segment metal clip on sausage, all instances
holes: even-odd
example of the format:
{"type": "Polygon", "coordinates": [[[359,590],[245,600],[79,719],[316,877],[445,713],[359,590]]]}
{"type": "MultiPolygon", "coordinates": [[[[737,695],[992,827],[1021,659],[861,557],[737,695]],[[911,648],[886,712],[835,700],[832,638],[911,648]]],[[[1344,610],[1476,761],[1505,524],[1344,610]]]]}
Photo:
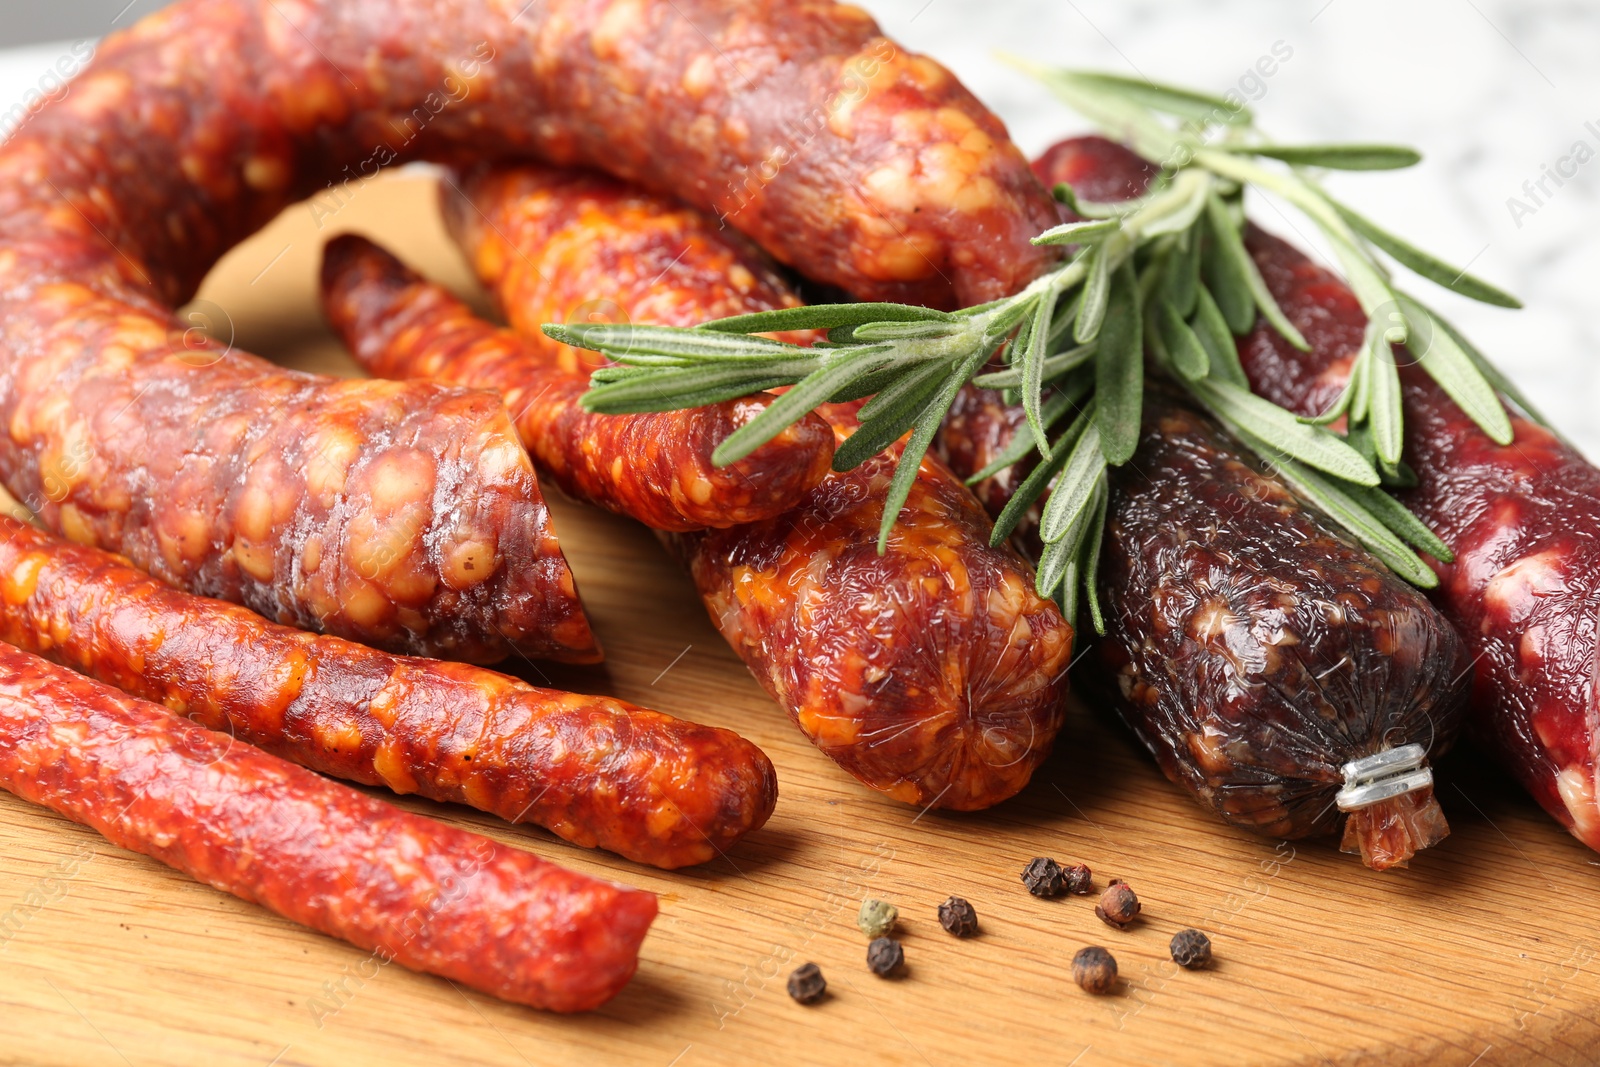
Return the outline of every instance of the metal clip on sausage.
{"type": "Polygon", "coordinates": [[[1347,763],[1341,769],[1344,776],[1344,787],[1335,798],[1339,810],[1348,812],[1366,808],[1383,801],[1432,786],[1433,778],[1431,768],[1425,766],[1426,750],[1419,744],[1408,744],[1347,763]]]}

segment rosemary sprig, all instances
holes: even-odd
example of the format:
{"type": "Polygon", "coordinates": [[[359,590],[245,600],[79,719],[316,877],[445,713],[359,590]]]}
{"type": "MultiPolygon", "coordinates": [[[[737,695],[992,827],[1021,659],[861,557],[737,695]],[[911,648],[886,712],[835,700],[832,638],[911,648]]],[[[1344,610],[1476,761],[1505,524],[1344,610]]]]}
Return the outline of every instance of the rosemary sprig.
{"type": "Polygon", "coordinates": [[[672,410],[790,385],[765,412],[722,442],[713,458],[724,465],[746,456],[822,403],[871,398],[859,411],[860,426],[835,454],[835,469],[846,470],[906,437],[885,506],[878,548],[883,551],[920,463],[961,387],[968,382],[1006,391],[1026,412],[1027,428],[974,482],[1037,452],[1040,459],[995,523],[995,543],[1003,542],[1043,497],[1038,587],[1076,619],[1081,595],[1097,630],[1104,630],[1094,579],[1109,499],[1109,469],[1131,459],[1139,439],[1146,358],[1395,571],[1421,587],[1438,582],[1418,551],[1449,560],[1445,544],[1379,487],[1407,484],[1410,474],[1400,459],[1405,432],[1394,344],[1410,343],[1416,360],[1493,439],[1508,442],[1512,431],[1501,395],[1538,417],[1458,331],[1396,286],[1387,258],[1457,293],[1499,306],[1518,307],[1516,299],[1405,242],[1326,194],[1311,169],[1379,170],[1411,166],[1421,158],[1410,149],[1381,145],[1276,146],[1259,134],[1248,111],[1206,94],[1113,75],[1032,69],[1060,97],[1139,153],[1164,165],[1145,196],[1121,204],[1093,203],[1060,186],[1055,195],[1080,218],[1041,233],[1033,243],[1067,247],[1063,263],[1011,297],[952,313],[880,302],[799,307],[718,320],[690,329],[608,324],[545,325],[551,338],[604,353],[617,364],[595,372],[584,406],[602,413],[672,410]],[[1372,323],[1349,382],[1334,407],[1317,418],[1301,418],[1249,392],[1234,341],[1263,319],[1296,348],[1308,343],[1277,305],[1244,245],[1242,198],[1248,185],[1270,190],[1300,209],[1325,234],[1372,323]],[[805,349],[755,335],[788,330],[827,330],[827,340],[805,349]],[[1344,434],[1326,429],[1343,418],[1344,434]]]}

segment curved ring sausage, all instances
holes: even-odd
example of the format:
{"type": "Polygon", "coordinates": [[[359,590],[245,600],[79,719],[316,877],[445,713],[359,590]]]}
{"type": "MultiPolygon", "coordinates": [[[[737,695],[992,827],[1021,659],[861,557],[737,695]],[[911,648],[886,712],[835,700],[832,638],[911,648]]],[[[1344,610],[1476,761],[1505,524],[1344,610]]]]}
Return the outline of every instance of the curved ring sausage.
{"type": "MultiPolygon", "coordinates": [[[[760,523],[673,536],[668,541],[688,564],[713,620],[759,681],[816,744],[862,782],[908,803],[963,809],[986,808],[1018,792],[1047,754],[1062,719],[1072,632],[1052,601],[1036,596],[1031,569],[1010,550],[989,548],[990,523],[971,494],[935,458],[924,461],[884,556],[875,548],[883,499],[899,446],[849,472],[828,474],[792,511],[760,523]]],[[[630,198],[591,198],[582,182],[562,182],[535,175],[476,186],[473,200],[488,218],[513,218],[525,211],[562,215],[583,206],[586,238],[510,247],[524,277],[510,288],[525,308],[507,313],[531,324],[561,299],[582,298],[565,280],[584,279],[588,299],[651,310],[670,326],[697,323],[743,292],[735,269],[712,275],[681,262],[654,276],[604,270],[629,243],[630,198]],[[539,190],[528,205],[520,199],[525,188],[539,190]]],[[[654,233],[681,224],[751,276],[763,269],[746,248],[698,221],[669,222],[683,214],[654,208],[654,233]]],[[[821,412],[842,435],[852,425],[851,408],[839,405],[821,412]]],[[[791,304],[793,297],[777,289],[772,306],[791,304]]]]}
{"type": "Polygon", "coordinates": [[[0,645],[0,787],[90,827],[115,844],[150,856],[199,880],[413,970],[436,974],[507,1000],[568,1013],[598,1007],[618,992],[636,970],[639,947],[658,910],[654,895],[565,870],[524,851],[400,810],[231,738],[180,720],[160,708],[6,645],[0,645]]]}
{"type": "Polygon", "coordinates": [[[772,764],[757,747],[732,732],[693,724],[619,701],[541,689],[481,668],[391,655],[345,641],[279,626],[239,607],[174,590],[96,549],[67,544],[9,517],[0,516],[0,640],[49,658],[304,766],[345,779],[479,808],[513,822],[533,822],[580,846],[604,848],[643,863],[669,869],[707,861],[768,820],[777,798],[772,764]]]}
{"type": "MultiPolygon", "coordinates": [[[[588,413],[578,401],[589,386],[587,375],[553,350],[567,348],[539,334],[524,337],[483,322],[449,292],[412,272],[386,251],[360,237],[345,234],[325,246],[321,289],[326,317],[359,363],[381,378],[426,378],[496,388],[503,396],[523,441],[538,464],[569,495],[629,516],[657,529],[679,531],[736,525],[782,513],[831,469],[833,431],[819,418],[805,418],[738,463],[718,469],[710,459],[717,444],[768,407],[771,398],[754,397],[691,410],[612,417],[588,413]]],[[[690,262],[690,269],[706,269],[706,263],[690,262]]],[[[594,177],[595,185],[611,185],[610,180],[594,177]]]]}

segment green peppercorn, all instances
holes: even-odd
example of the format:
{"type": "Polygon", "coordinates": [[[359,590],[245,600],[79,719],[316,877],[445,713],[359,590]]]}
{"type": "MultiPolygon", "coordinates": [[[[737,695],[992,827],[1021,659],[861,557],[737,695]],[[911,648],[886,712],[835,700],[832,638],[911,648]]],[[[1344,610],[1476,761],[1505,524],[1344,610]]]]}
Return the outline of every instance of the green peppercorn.
{"type": "Polygon", "coordinates": [[[868,898],[862,902],[858,913],[857,924],[860,930],[869,938],[879,938],[888,934],[895,926],[898,916],[898,909],[893,905],[880,899],[868,898]]]}
{"type": "Polygon", "coordinates": [[[867,961],[869,969],[879,977],[889,977],[901,967],[904,961],[904,953],[901,944],[896,940],[886,937],[878,937],[868,946],[867,961]]]}
{"type": "Polygon", "coordinates": [[[1074,955],[1071,966],[1073,978],[1080,987],[1091,994],[1101,995],[1111,992],[1117,984],[1118,970],[1114,957],[1103,947],[1093,946],[1081,949],[1074,955]]]}
{"type": "Polygon", "coordinates": [[[821,999],[826,991],[827,983],[818,966],[812,962],[808,962],[791,973],[787,981],[787,992],[794,1000],[802,1004],[811,1004],[821,999]]]}
{"type": "Polygon", "coordinates": [[[1171,940],[1170,949],[1172,960],[1187,969],[1202,969],[1210,963],[1212,956],[1212,945],[1206,934],[1194,929],[1180,930],[1171,940]]]}

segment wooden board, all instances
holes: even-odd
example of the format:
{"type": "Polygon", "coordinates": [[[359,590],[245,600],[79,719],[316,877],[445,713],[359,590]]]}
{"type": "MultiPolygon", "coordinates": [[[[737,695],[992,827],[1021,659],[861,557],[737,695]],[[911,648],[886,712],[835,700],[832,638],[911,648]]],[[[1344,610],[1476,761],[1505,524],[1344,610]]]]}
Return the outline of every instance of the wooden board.
{"type": "MultiPolygon", "coordinates": [[[[1277,844],[1220,826],[1167,783],[1124,731],[1093,709],[1076,709],[1053,757],[1022,796],[986,814],[921,813],[868,793],[805,742],[715,634],[689,584],[645,531],[621,519],[556,501],[557,526],[610,659],[602,670],[520,666],[528,678],[609,694],[741,731],[772,755],[782,793],[773,821],[724,860],[670,875],[569,846],[538,830],[507,827],[469,810],[404,799],[399,803],[570,865],[660,892],[663,906],[635,982],[604,1010],[577,1018],[540,1014],[397,968],[208,888],[47,812],[0,794],[0,1063],[171,1065],[411,1064],[674,1065],[865,1062],[934,1067],[982,1062],[1076,1064],[1501,1064],[1594,1062],[1600,1048],[1600,863],[1477,756],[1460,755],[1443,766],[1441,794],[1454,834],[1407,870],[1377,876],[1326,843],[1277,844]],[[1089,863],[1098,877],[1124,876],[1144,899],[1147,919],[1123,933],[1100,924],[1088,899],[1034,900],[1017,875],[1035,854],[1089,863]],[[865,894],[899,904],[910,973],[895,981],[870,975],[853,915],[865,894]],[[1108,945],[1127,979],[1121,995],[1092,999],[1070,983],[1068,960],[1084,944],[1108,945]],[[1211,972],[1181,973],[1166,958],[1168,937],[1191,924],[1211,933],[1219,962],[1211,972]],[[983,935],[959,942],[938,929],[933,909],[952,892],[973,901],[983,935]],[[784,995],[786,973],[808,959],[825,969],[832,995],[807,1009],[784,995]]],[[[311,284],[321,241],[344,228],[379,233],[412,263],[466,292],[472,283],[440,231],[428,179],[410,173],[365,185],[331,218],[298,206],[224,261],[203,292],[208,325],[245,347],[299,366],[354,372],[320,325],[311,284]]]]}

